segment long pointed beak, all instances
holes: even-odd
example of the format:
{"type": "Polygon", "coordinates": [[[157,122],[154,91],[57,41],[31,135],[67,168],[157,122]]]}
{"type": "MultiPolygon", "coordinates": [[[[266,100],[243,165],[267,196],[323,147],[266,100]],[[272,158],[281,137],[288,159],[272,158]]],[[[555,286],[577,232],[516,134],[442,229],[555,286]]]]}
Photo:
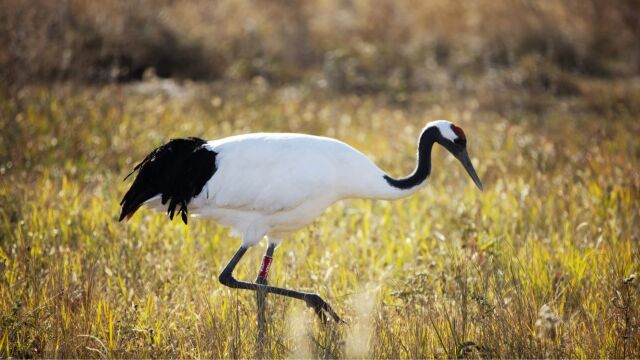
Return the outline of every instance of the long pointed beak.
{"type": "Polygon", "coordinates": [[[470,160],[466,149],[461,150],[456,156],[456,157],[462,164],[476,185],[482,192],[483,190],[483,186],[470,160]]]}

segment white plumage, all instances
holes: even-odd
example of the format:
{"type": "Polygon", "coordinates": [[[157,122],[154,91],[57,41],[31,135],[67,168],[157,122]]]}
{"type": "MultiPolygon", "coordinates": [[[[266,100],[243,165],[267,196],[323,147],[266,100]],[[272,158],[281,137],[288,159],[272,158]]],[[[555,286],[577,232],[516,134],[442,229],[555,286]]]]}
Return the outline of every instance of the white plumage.
{"type": "Polygon", "coordinates": [[[212,218],[226,226],[232,227],[243,239],[245,245],[253,245],[266,235],[271,239],[279,239],[309,224],[329,206],[339,200],[352,197],[396,198],[414,190],[401,190],[390,187],[383,178],[384,173],[364,155],[347,144],[330,138],[297,134],[249,134],[226,138],[208,143],[206,147],[217,153],[217,164],[218,170],[206,184],[203,190],[190,204],[189,210],[192,215],[212,218]]]}
{"type": "MultiPolygon", "coordinates": [[[[283,237],[309,224],[334,202],[348,198],[396,199],[410,195],[424,185],[431,170],[431,151],[433,144],[439,143],[460,160],[478,187],[482,186],[466,153],[466,138],[462,129],[444,120],[428,123],[419,137],[417,166],[412,174],[402,179],[394,179],[379,168],[361,152],[342,142],[331,138],[301,134],[259,133],[234,136],[208,142],[195,138],[173,140],[153,151],[136,168],[139,172],[131,188],[123,200],[121,219],[130,217],[142,205],[169,212],[171,218],[177,209],[186,223],[186,212],[193,216],[213,219],[222,225],[230,227],[243,240],[241,248],[220,277],[221,281],[229,286],[256,290],[256,284],[238,282],[230,276],[235,265],[247,248],[259,242],[264,236],[268,235],[270,254],[283,237]]],[[[337,317],[323,299],[310,299],[311,295],[268,286],[267,291],[304,300],[316,309],[324,310],[337,317]]]]}

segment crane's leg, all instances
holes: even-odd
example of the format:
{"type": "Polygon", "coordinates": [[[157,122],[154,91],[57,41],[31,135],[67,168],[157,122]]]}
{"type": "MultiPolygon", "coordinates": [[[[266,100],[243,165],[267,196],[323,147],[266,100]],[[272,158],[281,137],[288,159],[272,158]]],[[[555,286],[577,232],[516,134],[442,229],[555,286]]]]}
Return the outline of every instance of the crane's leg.
{"type": "MultiPolygon", "coordinates": [[[[264,340],[266,332],[266,292],[262,289],[258,289],[256,292],[257,312],[258,338],[260,346],[264,345],[264,340]]],[[[259,271],[258,275],[255,281],[256,284],[267,285],[268,283],[267,278],[276,245],[275,243],[270,243],[264,256],[259,271]]],[[[264,357],[260,352],[258,358],[264,357]]]]}
{"type": "Polygon", "coordinates": [[[304,301],[309,307],[313,308],[317,315],[324,321],[327,313],[337,322],[342,322],[340,318],[334,311],[319,295],[311,293],[307,293],[278,287],[241,281],[236,280],[233,276],[233,271],[240,260],[247,250],[247,247],[241,246],[226,266],[219,276],[219,280],[222,284],[232,288],[256,291],[260,290],[266,293],[271,293],[304,301]]]}

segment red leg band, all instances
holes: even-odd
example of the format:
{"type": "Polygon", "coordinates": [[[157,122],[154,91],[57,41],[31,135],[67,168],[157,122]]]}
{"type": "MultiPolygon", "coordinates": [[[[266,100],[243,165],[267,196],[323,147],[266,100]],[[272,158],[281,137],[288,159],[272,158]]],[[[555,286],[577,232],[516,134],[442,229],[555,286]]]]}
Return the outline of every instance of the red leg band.
{"type": "Polygon", "coordinates": [[[262,278],[266,278],[268,274],[272,260],[272,257],[267,256],[265,255],[262,260],[261,266],[259,272],[258,277],[262,278]]]}

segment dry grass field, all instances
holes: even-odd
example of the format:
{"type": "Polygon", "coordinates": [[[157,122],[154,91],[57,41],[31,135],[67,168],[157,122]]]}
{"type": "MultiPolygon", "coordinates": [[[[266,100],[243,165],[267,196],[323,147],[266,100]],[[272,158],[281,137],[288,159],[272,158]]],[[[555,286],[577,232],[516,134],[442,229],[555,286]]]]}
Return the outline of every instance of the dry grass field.
{"type": "MultiPolygon", "coordinates": [[[[627,90],[616,95],[609,84],[589,83],[592,101],[544,99],[545,116],[519,112],[513,118],[482,109],[472,96],[449,97],[442,94],[423,94],[400,106],[382,96],[333,95],[301,87],[269,88],[263,84],[218,86],[179,85],[182,96],[142,92],[139,85],[76,89],[72,87],[30,88],[0,100],[2,128],[0,287],[1,350],[4,357],[279,357],[365,357],[388,358],[458,357],[640,357],[638,321],[640,279],[629,277],[639,271],[640,127],[632,107],[640,103],[640,93],[627,90]],[[133,165],[152,148],[172,137],[195,135],[211,138],[252,131],[292,131],[334,136],[356,146],[393,174],[405,174],[413,167],[415,138],[428,119],[450,117],[468,131],[470,152],[486,187],[480,194],[454,159],[439,148],[434,155],[434,171],[428,186],[414,197],[395,202],[351,200],[335,204],[312,226],[297,233],[277,250],[270,282],[320,292],[348,320],[346,325],[322,324],[302,304],[270,296],[268,338],[264,347],[256,346],[255,298],[249,293],[230,290],[217,282],[217,275],[240,243],[222,228],[211,222],[170,223],[165,215],[142,209],[128,224],[117,223],[118,203],[128,184],[121,181],[133,165]]],[[[239,267],[239,278],[254,279],[264,248],[254,248],[239,267]]]]}
{"type": "MultiPolygon", "coordinates": [[[[288,1],[100,1],[66,0],[61,2],[0,0],[0,92],[0,358],[640,358],[640,47],[640,8],[634,0],[569,0],[553,2],[496,0],[288,1]],[[267,337],[258,343],[255,295],[221,286],[216,277],[241,243],[225,229],[209,221],[170,222],[166,216],[143,208],[127,223],[117,223],[120,200],[131,182],[122,180],[149,151],[172,138],[194,136],[210,139],[255,131],[298,132],[334,137],[355,146],[392,175],[403,176],[414,168],[416,138],[427,121],[445,118],[466,129],[469,152],[486,189],[479,193],[458,162],[440,147],[433,152],[433,172],[425,188],[412,197],[394,202],[352,200],[335,203],[316,222],[287,239],[276,251],[269,283],[320,293],[347,322],[322,324],[304,303],[268,296],[267,337]]],[[[254,280],[266,243],[249,250],[236,272],[238,279],[254,280]]]]}

